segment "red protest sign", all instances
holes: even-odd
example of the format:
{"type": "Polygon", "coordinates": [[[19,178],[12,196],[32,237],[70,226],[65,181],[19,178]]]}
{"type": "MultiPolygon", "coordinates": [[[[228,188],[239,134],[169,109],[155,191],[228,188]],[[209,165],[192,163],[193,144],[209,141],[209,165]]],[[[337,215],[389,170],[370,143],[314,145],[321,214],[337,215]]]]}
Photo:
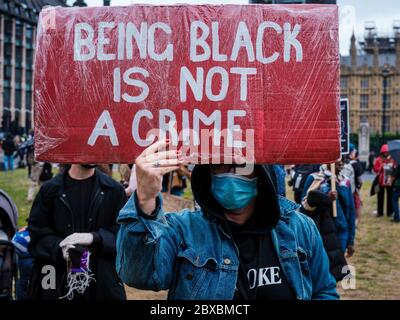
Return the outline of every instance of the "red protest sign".
{"type": "Polygon", "coordinates": [[[247,155],[252,153],[257,163],[317,163],[335,161],[340,155],[338,23],[337,5],[294,5],[156,6],[134,5],[129,7],[71,8],[44,9],[39,19],[48,19],[50,9],[52,23],[39,23],[35,68],[35,150],[37,159],[53,162],[82,163],[132,163],[140,152],[159,137],[169,136],[174,144],[188,148],[193,161],[208,160],[211,155],[223,156],[232,147],[247,155]]]}

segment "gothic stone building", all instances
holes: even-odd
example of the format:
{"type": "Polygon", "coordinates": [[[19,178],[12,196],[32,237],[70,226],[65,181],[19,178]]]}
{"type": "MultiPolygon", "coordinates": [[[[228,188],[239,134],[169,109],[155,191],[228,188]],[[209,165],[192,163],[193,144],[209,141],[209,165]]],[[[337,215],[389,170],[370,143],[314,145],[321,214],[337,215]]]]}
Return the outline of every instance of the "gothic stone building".
{"type": "Polygon", "coordinates": [[[395,22],[393,37],[384,36],[382,37],[377,35],[375,27],[366,27],[366,35],[363,40],[359,44],[361,49],[357,49],[356,40],[353,33],[351,39],[350,56],[341,57],[341,96],[349,99],[350,111],[350,123],[351,131],[355,133],[359,133],[360,122],[368,122],[371,130],[371,134],[380,134],[389,132],[399,134],[400,128],[400,29],[395,22]]]}

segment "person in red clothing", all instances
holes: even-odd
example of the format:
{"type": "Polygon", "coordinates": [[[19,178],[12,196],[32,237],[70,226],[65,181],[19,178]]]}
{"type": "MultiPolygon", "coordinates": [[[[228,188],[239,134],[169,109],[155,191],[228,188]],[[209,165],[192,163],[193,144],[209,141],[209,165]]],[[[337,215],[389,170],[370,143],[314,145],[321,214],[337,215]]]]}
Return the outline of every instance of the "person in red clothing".
{"type": "Polygon", "coordinates": [[[391,182],[390,176],[393,170],[396,166],[396,163],[389,153],[389,149],[387,144],[383,144],[381,148],[379,157],[377,157],[374,163],[374,171],[378,176],[379,185],[378,200],[377,216],[379,217],[383,216],[384,211],[384,207],[385,189],[387,194],[386,205],[386,213],[388,217],[391,217],[393,213],[392,198],[393,192],[393,188],[391,182]]]}

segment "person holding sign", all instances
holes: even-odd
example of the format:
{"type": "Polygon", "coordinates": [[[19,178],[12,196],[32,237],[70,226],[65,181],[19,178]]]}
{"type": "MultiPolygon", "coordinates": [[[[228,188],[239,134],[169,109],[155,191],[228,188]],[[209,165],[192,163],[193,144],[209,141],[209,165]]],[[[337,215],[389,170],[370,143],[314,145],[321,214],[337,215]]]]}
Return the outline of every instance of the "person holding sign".
{"type": "Polygon", "coordinates": [[[320,172],[312,174],[308,177],[305,183],[303,197],[303,204],[307,197],[308,193],[312,190],[319,190],[328,195],[336,201],[337,214],[334,216],[337,233],[337,237],[340,243],[340,247],[343,253],[347,252],[348,256],[352,256],[354,254],[355,226],[355,209],[354,200],[349,179],[341,173],[344,166],[344,161],[341,159],[335,163],[335,169],[337,190],[333,192],[332,179],[331,165],[325,165],[321,166],[320,172]]]}
{"type": "Polygon", "coordinates": [[[330,263],[330,271],[337,281],[341,281],[346,275],[343,271],[347,263],[339,243],[334,219],[332,216],[332,202],[336,200],[333,192],[330,196],[319,190],[309,190],[305,199],[303,201],[300,211],[313,219],[321,235],[325,249],[327,253],[330,263]]]}
{"type": "Polygon", "coordinates": [[[249,171],[236,159],[235,164],[195,165],[191,178],[192,192],[201,209],[191,212],[187,210],[176,213],[163,213],[160,192],[163,175],[176,169],[185,162],[179,151],[169,149],[170,141],[160,140],[150,146],[136,159],[137,189],[120,213],[118,219],[120,228],[117,239],[117,271],[121,279],[129,286],[149,290],[169,290],[169,299],[283,299],[287,300],[304,299],[338,299],[335,280],[329,271],[329,262],[318,231],[311,219],[297,212],[297,205],[282,197],[277,196],[276,188],[271,177],[273,173],[268,166],[256,165],[249,171]]]}

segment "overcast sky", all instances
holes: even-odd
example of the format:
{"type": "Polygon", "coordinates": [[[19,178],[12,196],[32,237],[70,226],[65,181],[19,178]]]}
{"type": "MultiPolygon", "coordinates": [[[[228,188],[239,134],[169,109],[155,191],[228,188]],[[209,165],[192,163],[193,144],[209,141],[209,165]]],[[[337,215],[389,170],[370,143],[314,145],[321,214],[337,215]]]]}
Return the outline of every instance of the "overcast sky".
{"type": "MultiPolygon", "coordinates": [[[[362,39],[364,27],[366,21],[375,21],[379,33],[391,33],[394,20],[400,20],[400,0],[337,0],[340,11],[340,50],[342,55],[348,55],[350,43],[350,37],[353,29],[357,39],[362,39]]],[[[112,6],[119,6],[128,5],[136,3],[159,4],[172,4],[177,3],[200,4],[208,3],[209,4],[246,4],[249,0],[184,0],[180,1],[174,0],[111,0],[112,6]]],[[[102,6],[103,0],[85,0],[89,6],[102,6]]],[[[67,4],[72,4],[75,0],[67,0],[67,4]]]]}

